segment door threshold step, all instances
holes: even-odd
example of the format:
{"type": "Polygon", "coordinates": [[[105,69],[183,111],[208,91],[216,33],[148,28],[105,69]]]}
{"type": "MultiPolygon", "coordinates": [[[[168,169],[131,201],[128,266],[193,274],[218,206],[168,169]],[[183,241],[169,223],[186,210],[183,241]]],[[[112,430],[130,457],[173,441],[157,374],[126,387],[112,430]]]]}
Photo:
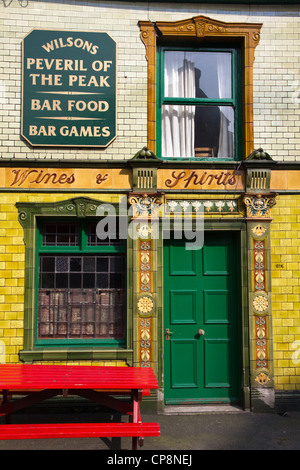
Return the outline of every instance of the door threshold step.
{"type": "Polygon", "coordinates": [[[219,404],[221,405],[215,404],[217,405],[166,405],[163,410],[160,414],[169,415],[183,415],[208,414],[230,414],[243,413],[248,412],[237,405],[231,405],[225,404],[227,405],[219,404]]]}

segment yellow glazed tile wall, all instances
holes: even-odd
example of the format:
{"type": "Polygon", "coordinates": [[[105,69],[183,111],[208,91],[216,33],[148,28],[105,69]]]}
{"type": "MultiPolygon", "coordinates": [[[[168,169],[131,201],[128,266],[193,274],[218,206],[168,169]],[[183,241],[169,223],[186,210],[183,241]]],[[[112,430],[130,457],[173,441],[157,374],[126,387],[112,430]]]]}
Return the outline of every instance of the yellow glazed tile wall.
{"type": "MultiPolygon", "coordinates": [[[[277,196],[277,204],[272,208],[271,241],[273,325],[275,385],[277,390],[297,390],[300,386],[300,366],[298,353],[300,349],[300,195],[277,196]]],[[[35,194],[6,193],[0,195],[0,332],[1,362],[19,363],[18,351],[23,348],[24,292],[25,247],[23,241],[23,230],[18,221],[18,213],[15,206],[16,202],[54,202],[80,196],[85,196],[110,202],[118,202],[118,196],[107,194],[58,194],[35,193],[35,194]],[[5,353],[3,358],[3,345],[5,353]]]]}
{"type": "MultiPolygon", "coordinates": [[[[18,220],[18,212],[15,205],[18,202],[54,202],[80,196],[84,196],[112,203],[118,202],[119,197],[115,195],[105,194],[69,194],[39,194],[4,193],[0,195],[0,362],[11,363],[20,363],[18,354],[23,348],[24,295],[25,253],[25,248],[23,238],[23,229],[18,220]]],[[[96,362],[100,365],[125,365],[122,361],[107,362],[96,362]]],[[[79,361],[75,363],[79,363],[90,364],[86,361],[79,361]]]]}
{"type": "Polygon", "coordinates": [[[273,334],[275,389],[280,390],[287,390],[291,391],[300,389],[300,195],[278,195],[277,203],[272,210],[273,221],[271,225],[271,258],[272,280],[273,334]]]}
{"type": "Polygon", "coordinates": [[[20,198],[1,194],[0,199],[0,303],[0,339],[3,352],[2,362],[18,362],[18,351],[23,346],[24,290],[25,248],[23,242],[23,230],[18,221],[17,211],[13,204],[20,198]]]}

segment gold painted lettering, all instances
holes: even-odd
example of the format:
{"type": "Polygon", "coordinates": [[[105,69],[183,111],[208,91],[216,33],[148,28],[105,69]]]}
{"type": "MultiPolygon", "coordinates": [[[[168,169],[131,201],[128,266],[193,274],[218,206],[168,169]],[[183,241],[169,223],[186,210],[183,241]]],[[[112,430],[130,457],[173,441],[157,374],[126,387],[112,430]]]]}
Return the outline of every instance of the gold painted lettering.
{"type": "Polygon", "coordinates": [[[195,185],[199,184],[198,180],[198,176],[194,170],[189,177],[183,180],[187,182],[186,183],[184,187],[185,188],[187,188],[189,185],[192,179],[193,179],[193,184],[195,185]]]}
{"type": "Polygon", "coordinates": [[[108,174],[105,174],[103,177],[102,174],[98,174],[96,177],[96,182],[97,184],[101,184],[102,182],[107,180],[108,174]]]}
{"type": "Polygon", "coordinates": [[[235,185],[237,182],[237,176],[235,173],[220,171],[222,172],[214,172],[208,173],[207,171],[201,172],[196,171],[198,170],[194,170],[189,173],[186,171],[182,171],[176,174],[176,171],[172,171],[171,178],[165,180],[165,184],[168,188],[172,188],[178,185],[184,189],[188,188],[192,188],[196,186],[202,186],[206,187],[214,184],[214,181],[218,186],[235,185]]]}
{"type": "Polygon", "coordinates": [[[236,176],[235,174],[231,174],[229,180],[228,179],[228,184],[233,185],[237,184],[236,183],[236,176]]]}
{"type": "Polygon", "coordinates": [[[51,173],[44,173],[44,170],[40,170],[34,169],[22,171],[13,169],[12,172],[14,174],[14,178],[10,186],[15,186],[15,185],[19,186],[23,185],[26,181],[30,184],[48,184],[49,182],[52,184],[66,184],[64,183],[70,184],[74,183],[75,179],[74,174],[68,175],[67,173],[63,173],[59,175],[55,172],[51,173]],[[30,179],[30,175],[34,177],[30,179]]]}
{"type": "Polygon", "coordinates": [[[12,186],[13,186],[19,183],[18,186],[21,186],[25,181],[28,178],[29,174],[38,172],[38,170],[26,170],[22,172],[20,171],[22,170],[12,170],[12,174],[13,172],[15,175],[14,181],[9,185],[12,186]]]}
{"type": "Polygon", "coordinates": [[[180,172],[176,177],[176,174],[174,170],[172,173],[172,177],[173,179],[174,177],[175,181],[170,180],[172,179],[167,179],[165,182],[165,183],[167,187],[171,188],[177,185],[180,180],[186,175],[186,172],[184,171],[180,172]]]}

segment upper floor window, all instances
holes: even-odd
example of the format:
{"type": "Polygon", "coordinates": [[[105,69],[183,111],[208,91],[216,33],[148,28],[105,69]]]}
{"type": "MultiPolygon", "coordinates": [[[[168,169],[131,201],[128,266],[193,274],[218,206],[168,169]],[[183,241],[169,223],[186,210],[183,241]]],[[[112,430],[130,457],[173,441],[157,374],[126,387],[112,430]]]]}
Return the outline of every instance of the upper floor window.
{"type": "Polygon", "coordinates": [[[255,49],[259,43],[262,23],[229,23],[202,16],[197,16],[191,18],[173,22],[163,21],[140,21],[141,38],[145,45],[148,67],[148,148],[161,157],[167,159],[189,159],[194,162],[202,158],[207,159],[244,160],[254,149],[253,96],[253,66],[255,49]]]}
{"type": "Polygon", "coordinates": [[[221,49],[189,50],[165,48],[160,48],[160,77],[161,83],[158,116],[161,115],[160,133],[161,139],[161,158],[211,158],[236,159],[238,144],[237,138],[239,134],[239,93],[236,75],[238,50],[234,49],[221,49]]]}

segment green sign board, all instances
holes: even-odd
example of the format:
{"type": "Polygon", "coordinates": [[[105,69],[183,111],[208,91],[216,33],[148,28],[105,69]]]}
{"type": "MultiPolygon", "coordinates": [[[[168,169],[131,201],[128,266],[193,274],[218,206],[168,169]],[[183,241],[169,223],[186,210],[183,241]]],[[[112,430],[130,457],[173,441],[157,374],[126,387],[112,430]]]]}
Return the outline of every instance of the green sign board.
{"type": "Polygon", "coordinates": [[[26,36],[23,41],[22,121],[22,136],[33,146],[102,147],[106,147],[116,138],[116,43],[107,33],[74,31],[44,30],[35,29],[26,36]]]}

